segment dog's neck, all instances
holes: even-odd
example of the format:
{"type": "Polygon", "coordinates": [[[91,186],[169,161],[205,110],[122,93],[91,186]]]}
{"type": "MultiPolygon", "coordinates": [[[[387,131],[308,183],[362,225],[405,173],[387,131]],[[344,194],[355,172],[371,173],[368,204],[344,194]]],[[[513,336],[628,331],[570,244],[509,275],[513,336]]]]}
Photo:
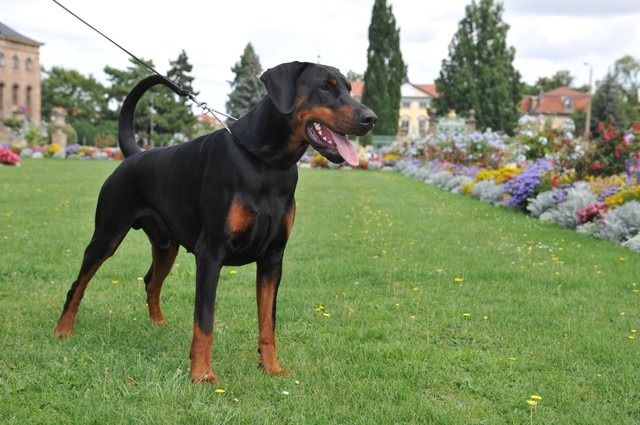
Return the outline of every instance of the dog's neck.
{"type": "Polygon", "coordinates": [[[295,165],[304,153],[308,145],[307,143],[292,143],[293,134],[290,115],[282,115],[275,107],[269,97],[265,96],[255,107],[233,124],[230,127],[235,142],[240,145],[262,161],[276,168],[288,168],[295,165]]]}

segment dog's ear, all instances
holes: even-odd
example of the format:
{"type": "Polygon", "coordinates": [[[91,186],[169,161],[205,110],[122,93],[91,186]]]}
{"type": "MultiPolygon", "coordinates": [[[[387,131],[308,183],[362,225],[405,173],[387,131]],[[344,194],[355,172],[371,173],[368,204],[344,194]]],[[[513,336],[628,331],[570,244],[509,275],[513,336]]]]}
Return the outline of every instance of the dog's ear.
{"type": "Polygon", "coordinates": [[[277,110],[282,114],[290,114],[294,107],[296,92],[296,85],[298,77],[308,64],[307,62],[294,62],[284,63],[269,69],[262,74],[260,78],[265,86],[268,95],[274,104],[277,110]]]}

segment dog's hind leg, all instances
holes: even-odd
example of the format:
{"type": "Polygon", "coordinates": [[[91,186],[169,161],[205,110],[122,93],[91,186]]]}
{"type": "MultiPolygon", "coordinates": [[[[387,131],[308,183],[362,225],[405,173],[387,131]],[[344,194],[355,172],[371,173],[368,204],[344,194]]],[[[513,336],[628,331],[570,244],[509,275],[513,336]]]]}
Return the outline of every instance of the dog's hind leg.
{"type": "Polygon", "coordinates": [[[103,262],[113,254],[128,231],[129,225],[122,225],[115,229],[110,226],[97,226],[95,230],[91,241],[85,250],[84,256],[80,271],[77,278],[72,285],[68,292],[63,311],[55,329],[55,335],[59,338],[70,336],[73,332],[74,321],[76,316],[87,285],[103,262]]]}
{"type": "Polygon", "coordinates": [[[146,288],[148,309],[150,317],[156,325],[163,325],[166,323],[160,307],[160,295],[163,283],[170,271],[173,265],[178,252],[178,245],[175,243],[170,243],[168,247],[158,245],[152,242],[152,256],[153,258],[151,266],[144,279],[146,288]]]}

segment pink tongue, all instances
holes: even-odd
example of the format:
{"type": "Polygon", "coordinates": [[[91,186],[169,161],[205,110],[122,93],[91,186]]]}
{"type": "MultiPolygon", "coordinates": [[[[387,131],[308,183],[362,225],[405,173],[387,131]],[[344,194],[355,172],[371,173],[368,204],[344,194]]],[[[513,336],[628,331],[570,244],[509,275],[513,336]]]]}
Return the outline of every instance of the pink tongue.
{"type": "Polygon", "coordinates": [[[327,128],[331,133],[334,142],[335,142],[338,152],[347,163],[352,166],[359,166],[359,158],[356,149],[345,136],[336,133],[327,128]]]}

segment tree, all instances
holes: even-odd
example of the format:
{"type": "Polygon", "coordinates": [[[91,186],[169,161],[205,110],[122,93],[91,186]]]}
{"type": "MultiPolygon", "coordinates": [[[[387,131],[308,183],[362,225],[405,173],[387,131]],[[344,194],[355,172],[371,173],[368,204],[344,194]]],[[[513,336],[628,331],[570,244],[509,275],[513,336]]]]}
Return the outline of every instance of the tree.
{"type": "Polygon", "coordinates": [[[364,89],[361,101],[378,115],[378,121],[373,130],[373,134],[380,135],[396,135],[398,131],[399,110],[401,98],[401,86],[406,79],[407,69],[402,57],[399,33],[391,6],[387,6],[386,0],[376,0],[373,7],[371,22],[369,28],[369,45],[367,53],[367,68],[364,75],[364,89]]]}
{"type": "Polygon", "coordinates": [[[111,134],[114,138],[116,125],[113,117],[108,109],[106,88],[92,76],[84,76],[77,71],[55,66],[43,73],[47,76],[42,80],[42,109],[44,117],[49,118],[54,107],[59,106],[66,109],[68,123],[74,127],[79,141],[85,143],[92,143],[96,134],[111,134]]]}
{"type": "Polygon", "coordinates": [[[629,123],[625,108],[625,93],[623,87],[619,82],[615,73],[608,73],[603,81],[599,83],[592,101],[592,128],[600,122],[609,123],[612,118],[617,128],[626,128],[629,123]]]}
{"type": "Polygon", "coordinates": [[[638,96],[640,89],[640,61],[629,55],[627,55],[615,61],[614,68],[614,72],[619,83],[624,92],[625,102],[624,106],[625,112],[630,122],[635,122],[640,121],[640,104],[638,96]]]}
{"type": "MultiPolygon", "coordinates": [[[[136,108],[135,121],[136,132],[139,139],[150,145],[165,145],[186,139],[191,134],[195,119],[186,98],[181,98],[164,86],[156,86],[149,90],[140,100],[136,108]]],[[[141,80],[149,75],[148,69],[133,59],[129,59],[131,63],[124,71],[108,66],[104,70],[111,84],[107,91],[110,103],[116,107],[111,110],[116,117],[124,99],[131,89],[141,80]]],[[[193,67],[188,61],[187,54],[183,50],[175,61],[170,61],[170,68],[166,76],[186,89],[192,91],[191,84],[194,78],[189,75],[193,67]]],[[[141,59],[150,66],[154,66],[152,61],[141,59]]]]}
{"type": "Polygon", "coordinates": [[[360,73],[356,72],[352,70],[349,70],[346,75],[346,79],[349,81],[363,81],[364,77],[364,75],[360,73]]]}
{"type": "Polygon", "coordinates": [[[259,58],[256,54],[252,45],[248,42],[239,60],[232,69],[235,75],[233,82],[230,82],[232,90],[226,103],[226,108],[229,115],[239,118],[244,115],[252,108],[267,94],[263,84],[259,79],[262,69],[259,58]]]}
{"type": "Polygon", "coordinates": [[[465,16],[460,22],[458,29],[449,46],[449,57],[443,60],[439,77],[435,82],[440,95],[435,101],[435,107],[441,111],[453,109],[464,115],[471,109],[475,110],[478,127],[504,131],[511,134],[514,130],[520,113],[519,108],[521,84],[520,75],[513,67],[515,48],[506,46],[506,38],[509,27],[502,19],[503,7],[501,3],[496,3],[492,0],[473,1],[466,7],[465,16]]]}
{"type": "Polygon", "coordinates": [[[559,87],[563,87],[565,86],[569,87],[573,84],[574,78],[568,70],[560,70],[555,73],[552,77],[540,77],[537,81],[535,85],[539,92],[547,92],[559,87]]]}

